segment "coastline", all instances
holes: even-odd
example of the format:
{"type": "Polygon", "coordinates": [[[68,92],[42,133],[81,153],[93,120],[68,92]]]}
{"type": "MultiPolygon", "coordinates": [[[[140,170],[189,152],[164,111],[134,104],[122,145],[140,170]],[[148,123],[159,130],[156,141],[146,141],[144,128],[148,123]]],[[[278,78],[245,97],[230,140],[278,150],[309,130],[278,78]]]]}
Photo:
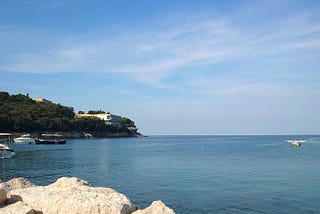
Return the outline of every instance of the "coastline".
{"type": "MultiPolygon", "coordinates": [[[[77,131],[67,132],[58,131],[56,132],[29,132],[30,135],[36,138],[40,138],[41,136],[41,134],[48,133],[56,133],[64,136],[64,138],[68,139],[72,139],[76,138],[80,139],[91,138],[124,138],[139,137],[143,137],[145,136],[138,132],[120,132],[116,133],[102,132],[75,132],[77,131]],[[87,136],[89,135],[90,137],[87,136]]],[[[13,135],[13,138],[19,137],[22,135],[28,133],[26,132],[8,132],[13,135]]]]}

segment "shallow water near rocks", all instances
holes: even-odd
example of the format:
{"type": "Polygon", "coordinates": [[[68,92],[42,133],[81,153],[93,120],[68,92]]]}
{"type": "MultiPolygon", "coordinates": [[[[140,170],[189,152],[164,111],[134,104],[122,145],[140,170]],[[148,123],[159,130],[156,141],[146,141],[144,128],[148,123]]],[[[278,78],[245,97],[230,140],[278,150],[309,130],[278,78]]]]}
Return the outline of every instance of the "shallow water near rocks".
{"type": "Polygon", "coordinates": [[[62,176],[73,176],[81,178],[90,182],[92,186],[99,186],[110,187],[124,194],[136,205],[142,207],[149,206],[153,200],[161,200],[178,213],[318,213],[320,209],[320,136],[151,136],[146,138],[90,139],[69,139],[66,145],[13,145],[17,155],[10,159],[4,160],[0,176],[6,180],[16,177],[24,177],[38,185],[46,185],[55,181],[62,176]],[[285,142],[289,139],[303,139],[308,141],[299,148],[285,142]]]}

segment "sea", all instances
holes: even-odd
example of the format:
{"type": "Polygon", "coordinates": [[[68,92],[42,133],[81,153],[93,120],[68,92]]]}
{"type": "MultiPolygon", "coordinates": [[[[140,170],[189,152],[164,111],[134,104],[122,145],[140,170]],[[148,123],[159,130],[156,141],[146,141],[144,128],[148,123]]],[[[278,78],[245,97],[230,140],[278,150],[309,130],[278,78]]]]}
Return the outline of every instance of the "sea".
{"type": "Polygon", "coordinates": [[[315,135],[303,136],[266,136],[152,136],[137,138],[107,138],[85,139],[69,139],[66,145],[14,145],[17,154],[12,158],[2,161],[1,177],[6,180],[17,177],[24,177],[38,185],[48,185],[63,176],[76,177],[86,180],[93,186],[109,187],[124,194],[136,205],[143,208],[149,206],[154,200],[161,200],[178,214],[216,213],[320,213],[320,136],[315,135]],[[285,141],[294,139],[307,140],[299,148],[285,141]]]}

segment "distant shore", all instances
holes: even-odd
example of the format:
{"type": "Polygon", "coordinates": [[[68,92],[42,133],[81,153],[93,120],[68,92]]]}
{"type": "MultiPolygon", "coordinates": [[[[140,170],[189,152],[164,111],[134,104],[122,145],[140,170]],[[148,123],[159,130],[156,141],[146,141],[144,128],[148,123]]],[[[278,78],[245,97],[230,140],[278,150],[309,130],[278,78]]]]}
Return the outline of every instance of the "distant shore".
{"type": "MultiPolygon", "coordinates": [[[[58,131],[56,132],[32,132],[27,134],[31,134],[32,137],[39,138],[40,138],[42,133],[57,133],[64,136],[64,137],[68,139],[77,138],[102,138],[122,138],[139,137],[143,137],[145,136],[138,132],[127,133],[129,132],[110,133],[98,132],[74,132],[76,131],[70,132],[62,132],[58,131]]],[[[12,134],[14,138],[22,135],[27,133],[28,132],[8,132],[12,134]]]]}

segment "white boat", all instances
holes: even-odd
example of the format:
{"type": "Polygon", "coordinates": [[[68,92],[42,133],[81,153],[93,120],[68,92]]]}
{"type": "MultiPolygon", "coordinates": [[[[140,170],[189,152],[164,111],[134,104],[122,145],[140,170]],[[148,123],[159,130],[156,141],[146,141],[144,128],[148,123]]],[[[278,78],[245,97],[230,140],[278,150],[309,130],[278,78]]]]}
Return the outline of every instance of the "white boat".
{"type": "Polygon", "coordinates": [[[10,158],[15,155],[15,154],[14,150],[10,149],[7,145],[3,144],[0,144],[0,159],[5,159],[10,158]]]}
{"type": "Polygon", "coordinates": [[[35,144],[66,144],[66,139],[64,139],[63,135],[57,134],[43,134],[42,133],[41,138],[37,139],[36,140],[35,144]]]}
{"type": "Polygon", "coordinates": [[[287,142],[292,144],[293,145],[297,147],[300,147],[302,145],[300,144],[307,141],[303,140],[287,140],[287,142]]]}
{"type": "Polygon", "coordinates": [[[8,133],[0,133],[0,157],[1,159],[5,159],[10,158],[15,155],[15,154],[14,150],[9,147],[13,141],[12,139],[12,135],[8,133]]]}
{"type": "Polygon", "coordinates": [[[17,144],[35,144],[35,139],[33,137],[32,138],[30,134],[24,134],[17,138],[14,138],[14,142],[17,144]]]}

